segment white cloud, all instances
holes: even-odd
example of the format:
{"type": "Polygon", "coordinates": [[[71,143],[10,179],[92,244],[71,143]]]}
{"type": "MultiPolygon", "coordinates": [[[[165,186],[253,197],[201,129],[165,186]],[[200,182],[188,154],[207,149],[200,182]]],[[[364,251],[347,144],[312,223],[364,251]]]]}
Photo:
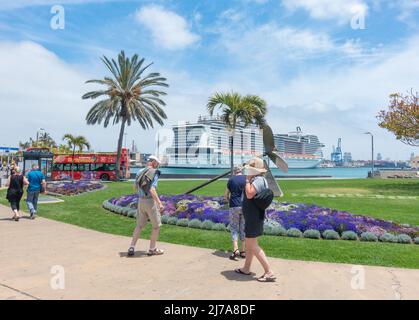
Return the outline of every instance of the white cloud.
{"type": "Polygon", "coordinates": [[[86,80],[97,77],[95,75],[85,73],[59,59],[54,53],[33,42],[0,42],[0,91],[1,130],[0,145],[17,145],[19,141],[26,141],[31,137],[35,137],[38,128],[45,128],[59,143],[64,133],[85,134],[96,150],[111,151],[116,149],[117,135],[117,127],[108,128],[105,135],[103,127],[95,126],[86,126],[85,117],[89,109],[93,105],[92,101],[81,100],[81,96],[86,92],[95,89],[90,85],[85,84],[86,80]]]}
{"type": "MultiPolygon", "coordinates": [[[[67,64],[53,53],[37,43],[28,41],[22,42],[0,42],[0,108],[0,145],[17,146],[19,141],[27,141],[30,136],[34,138],[39,128],[45,128],[57,142],[61,142],[61,138],[65,133],[82,134],[86,136],[96,151],[111,151],[116,149],[119,130],[119,125],[115,126],[110,125],[106,130],[101,125],[91,126],[86,125],[85,118],[88,111],[94,104],[94,100],[82,100],[81,96],[88,91],[94,90],[95,86],[91,84],[84,84],[87,79],[99,79],[109,73],[102,64],[99,68],[95,66],[92,72],[92,65],[87,66],[67,64]]],[[[204,106],[209,90],[209,85],[201,83],[191,78],[187,73],[176,70],[161,70],[161,74],[168,78],[170,86],[167,90],[168,94],[164,99],[167,103],[165,110],[168,115],[167,128],[179,121],[186,120],[192,120],[200,111],[205,112],[204,106]]],[[[160,127],[146,131],[141,129],[140,124],[134,123],[126,129],[127,135],[127,145],[131,144],[133,138],[142,152],[153,152],[155,147],[154,141],[155,133],[160,127]]]]}
{"type": "Polygon", "coordinates": [[[156,5],[149,5],[141,8],[136,14],[136,20],[147,28],[151,33],[155,44],[160,47],[171,50],[182,49],[187,47],[197,42],[201,38],[190,30],[187,21],[181,16],[173,12],[156,5]]]}
{"type": "Polygon", "coordinates": [[[327,33],[321,32],[316,32],[309,29],[300,29],[286,26],[282,27],[274,23],[268,23],[263,25],[241,29],[233,26],[241,24],[235,21],[230,24],[231,27],[226,27],[219,30],[220,37],[220,41],[219,45],[227,49],[231,56],[237,57],[245,61],[255,63],[272,68],[281,64],[286,64],[290,61],[328,57],[332,60],[336,58],[356,58],[369,54],[364,50],[360,41],[355,39],[350,39],[342,43],[336,43],[327,33]]]}
{"type": "Polygon", "coordinates": [[[336,20],[341,23],[349,22],[354,15],[366,15],[368,10],[368,6],[365,1],[361,0],[281,0],[285,8],[291,11],[302,9],[306,10],[312,18],[324,20],[336,20]]]}
{"type": "Polygon", "coordinates": [[[393,4],[398,7],[399,7],[400,13],[398,17],[399,19],[400,20],[414,26],[418,26],[418,19],[413,17],[417,10],[419,10],[419,0],[399,0],[393,4]]]}

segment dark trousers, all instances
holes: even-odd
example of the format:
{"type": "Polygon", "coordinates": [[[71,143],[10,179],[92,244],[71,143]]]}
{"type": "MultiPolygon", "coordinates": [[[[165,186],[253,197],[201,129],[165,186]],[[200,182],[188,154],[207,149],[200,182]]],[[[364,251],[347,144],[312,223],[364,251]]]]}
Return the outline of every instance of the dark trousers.
{"type": "Polygon", "coordinates": [[[13,201],[11,202],[10,203],[11,208],[14,212],[14,210],[20,211],[20,201],[13,201]]]}

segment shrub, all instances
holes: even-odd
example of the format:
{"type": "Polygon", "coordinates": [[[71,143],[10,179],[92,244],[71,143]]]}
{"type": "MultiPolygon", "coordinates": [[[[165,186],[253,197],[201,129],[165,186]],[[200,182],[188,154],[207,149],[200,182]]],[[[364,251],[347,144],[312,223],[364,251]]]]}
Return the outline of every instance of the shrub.
{"type": "Polygon", "coordinates": [[[202,222],[198,219],[192,219],[190,222],[189,220],[188,227],[193,228],[199,229],[202,228],[202,222]]]}
{"type": "Polygon", "coordinates": [[[282,236],[287,236],[287,231],[284,227],[280,226],[278,227],[276,227],[276,229],[278,233],[277,235],[282,236]]]}
{"type": "Polygon", "coordinates": [[[183,219],[178,219],[176,223],[177,226],[186,227],[188,226],[189,222],[190,221],[186,218],[181,218],[183,219]]]}
{"type": "Polygon", "coordinates": [[[274,232],[273,234],[274,227],[270,225],[264,225],[264,234],[269,235],[274,235],[274,232]]]}
{"type": "Polygon", "coordinates": [[[133,218],[136,217],[137,213],[137,210],[133,209],[130,209],[128,212],[128,216],[133,218]]]}
{"type": "Polygon", "coordinates": [[[379,241],[383,242],[396,243],[398,242],[398,240],[397,236],[394,235],[389,233],[386,233],[384,234],[379,237],[379,241]]]}
{"type": "Polygon", "coordinates": [[[162,215],[161,217],[161,221],[163,224],[167,224],[168,223],[168,219],[171,217],[167,215],[162,215]]]}
{"type": "Polygon", "coordinates": [[[108,200],[106,200],[102,203],[102,207],[106,209],[110,209],[110,205],[111,205],[108,200]]]}
{"type": "Polygon", "coordinates": [[[275,226],[269,225],[265,225],[264,228],[264,234],[268,235],[279,236],[286,236],[287,234],[287,230],[280,225],[275,226]]]}
{"type": "Polygon", "coordinates": [[[211,230],[213,229],[214,224],[215,223],[209,220],[204,220],[206,221],[203,221],[202,225],[202,229],[211,230]]]}
{"type": "Polygon", "coordinates": [[[411,244],[412,240],[410,236],[406,234],[401,234],[397,236],[398,243],[409,244],[411,244]]]}
{"type": "Polygon", "coordinates": [[[302,233],[299,229],[295,228],[290,228],[289,230],[288,228],[286,235],[290,237],[294,237],[299,238],[297,237],[302,237],[302,233]]]}
{"type": "Polygon", "coordinates": [[[318,230],[310,229],[308,230],[306,230],[303,234],[304,238],[316,239],[320,239],[321,237],[321,235],[319,231],[318,230]]]}
{"type": "Polygon", "coordinates": [[[219,231],[226,231],[226,226],[222,223],[217,223],[213,226],[212,230],[219,231]]]}
{"type": "Polygon", "coordinates": [[[342,237],[341,237],[343,240],[356,241],[358,238],[357,234],[353,231],[346,231],[342,233],[342,237]]]}
{"type": "Polygon", "coordinates": [[[176,217],[171,217],[167,220],[167,224],[173,225],[177,225],[176,224],[178,220],[178,218],[176,217]]]}
{"type": "Polygon", "coordinates": [[[414,243],[418,245],[419,245],[419,237],[417,237],[414,239],[414,243]]]}
{"type": "Polygon", "coordinates": [[[323,238],[327,240],[339,240],[340,238],[339,233],[334,230],[328,229],[330,230],[325,230],[323,233],[323,238]]]}
{"type": "Polygon", "coordinates": [[[361,241],[365,241],[374,242],[378,241],[378,238],[374,233],[370,232],[363,232],[360,237],[361,239],[361,241]]]}

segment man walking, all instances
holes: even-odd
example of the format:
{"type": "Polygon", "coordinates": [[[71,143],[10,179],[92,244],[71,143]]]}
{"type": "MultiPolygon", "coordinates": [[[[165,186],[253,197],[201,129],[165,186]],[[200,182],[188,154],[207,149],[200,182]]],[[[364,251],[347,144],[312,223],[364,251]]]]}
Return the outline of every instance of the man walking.
{"type": "Polygon", "coordinates": [[[152,224],[152,231],[150,239],[150,248],[148,254],[150,256],[164,254],[163,250],[157,248],[156,244],[161,225],[161,214],[164,209],[164,207],[157,193],[157,188],[159,173],[157,170],[160,164],[160,160],[155,156],[150,156],[147,161],[147,166],[137,174],[135,181],[135,188],[139,194],[139,199],[137,213],[137,225],[134,231],[131,245],[128,251],[128,256],[134,256],[135,252],[135,246],[140,236],[142,230],[146,225],[148,220],[150,220],[152,224]]]}
{"type": "Polygon", "coordinates": [[[39,170],[39,166],[36,164],[32,164],[32,170],[28,173],[27,177],[29,184],[27,191],[27,198],[26,200],[27,206],[30,212],[30,218],[35,219],[37,212],[37,208],[39,193],[46,191],[46,182],[43,173],[39,170]]]}
{"type": "Polygon", "coordinates": [[[225,192],[224,196],[225,200],[229,203],[230,219],[230,226],[231,236],[233,247],[233,251],[230,257],[231,260],[238,260],[238,257],[245,258],[245,237],[244,226],[245,222],[242,210],[242,204],[243,192],[245,188],[246,182],[246,177],[242,173],[242,167],[234,167],[234,175],[229,178],[225,192]],[[241,242],[241,249],[239,252],[238,243],[239,237],[241,242]]]}

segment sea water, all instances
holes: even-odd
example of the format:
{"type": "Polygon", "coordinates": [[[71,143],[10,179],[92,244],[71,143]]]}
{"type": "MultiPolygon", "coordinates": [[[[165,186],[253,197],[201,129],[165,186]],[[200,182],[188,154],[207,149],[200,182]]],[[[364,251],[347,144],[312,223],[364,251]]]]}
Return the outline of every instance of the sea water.
{"type": "MultiPolygon", "coordinates": [[[[346,178],[367,178],[369,170],[370,172],[372,168],[361,167],[363,168],[324,168],[302,169],[289,169],[288,173],[285,173],[280,170],[276,168],[271,169],[272,173],[276,176],[293,177],[298,176],[305,177],[309,176],[316,177],[346,178]]],[[[194,168],[170,168],[162,167],[160,169],[163,174],[173,174],[186,175],[191,174],[216,175],[221,174],[227,171],[226,169],[222,169],[194,168]]],[[[140,168],[131,168],[131,173],[137,173],[140,168]]]]}

